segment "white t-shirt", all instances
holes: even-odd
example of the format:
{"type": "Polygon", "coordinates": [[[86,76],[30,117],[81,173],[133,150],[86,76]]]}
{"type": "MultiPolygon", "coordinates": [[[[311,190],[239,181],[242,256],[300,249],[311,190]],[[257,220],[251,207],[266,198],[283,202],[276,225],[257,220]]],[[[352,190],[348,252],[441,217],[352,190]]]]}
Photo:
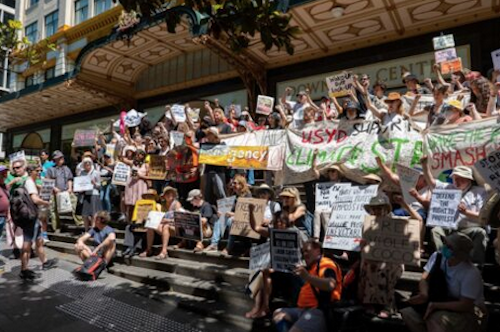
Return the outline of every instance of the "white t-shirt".
{"type": "MultiPolygon", "coordinates": [[[[448,288],[449,297],[450,296],[458,300],[463,297],[469,299],[473,299],[475,304],[480,307],[484,307],[484,303],[483,280],[480,272],[471,262],[467,261],[462,262],[455,266],[449,266],[446,259],[442,255],[441,262],[441,269],[445,272],[448,288]]],[[[430,272],[436,260],[437,252],[432,254],[424,268],[425,272],[430,272]]]]}
{"type": "MultiPolygon", "coordinates": [[[[467,209],[474,212],[479,212],[483,206],[486,200],[487,196],[486,190],[482,187],[478,186],[472,186],[462,197],[461,202],[465,203],[467,209]]],[[[458,221],[457,220],[458,229],[461,229],[471,227],[483,227],[473,220],[462,214],[459,214],[458,221]]],[[[448,183],[436,180],[436,189],[457,189],[452,183],[448,183]]]]}
{"type": "Polygon", "coordinates": [[[265,210],[264,215],[264,219],[267,220],[272,220],[274,214],[281,211],[281,208],[279,203],[275,202],[273,203],[273,207],[274,211],[271,210],[271,201],[268,201],[265,210]]]}
{"type": "Polygon", "coordinates": [[[38,195],[39,193],[38,189],[34,181],[31,177],[28,177],[26,180],[24,185],[26,190],[27,190],[29,195],[36,194],[38,195]]]}

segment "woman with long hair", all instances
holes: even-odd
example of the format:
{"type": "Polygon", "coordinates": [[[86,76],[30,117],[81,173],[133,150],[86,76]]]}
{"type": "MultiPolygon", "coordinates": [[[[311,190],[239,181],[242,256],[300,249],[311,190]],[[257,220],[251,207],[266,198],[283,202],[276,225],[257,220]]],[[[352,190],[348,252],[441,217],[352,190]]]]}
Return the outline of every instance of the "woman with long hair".
{"type": "Polygon", "coordinates": [[[148,169],[147,163],[145,162],[146,154],[144,150],[137,150],[133,161],[131,167],[131,175],[128,180],[125,190],[124,201],[126,206],[127,214],[128,219],[131,220],[132,214],[137,200],[141,199],[142,196],[148,189],[147,181],[148,169]]]}

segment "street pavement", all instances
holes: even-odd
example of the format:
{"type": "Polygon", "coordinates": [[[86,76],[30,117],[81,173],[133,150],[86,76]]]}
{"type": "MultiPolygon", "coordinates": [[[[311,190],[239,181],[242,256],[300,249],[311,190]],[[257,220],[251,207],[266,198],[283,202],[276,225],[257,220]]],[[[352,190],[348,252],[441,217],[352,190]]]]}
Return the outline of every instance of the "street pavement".
{"type": "MultiPolygon", "coordinates": [[[[92,332],[97,331],[142,332],[157,331],[174,332],[223,331],[239,332],[239,328],[180,309],[176,305],[157,301],[145,296],[150,291],[149,287],[103,272],[98,280],[93,282],[83,282],[76,280],[70,272],[79,265],[61,258],[58,267],[47,271],[42,271],[40,261],[36,258],[30,259],[30,268],[39,273],[42,277],[34,282],[26,282],[19,279],[20,261],[8,258],[11,253],[2,242],[0,246],[0,263],[5,264],[0,275],[0,332],[92,332]]],[[[59,253],[47,249],[48,257],[62,257],[59,253]]]]}

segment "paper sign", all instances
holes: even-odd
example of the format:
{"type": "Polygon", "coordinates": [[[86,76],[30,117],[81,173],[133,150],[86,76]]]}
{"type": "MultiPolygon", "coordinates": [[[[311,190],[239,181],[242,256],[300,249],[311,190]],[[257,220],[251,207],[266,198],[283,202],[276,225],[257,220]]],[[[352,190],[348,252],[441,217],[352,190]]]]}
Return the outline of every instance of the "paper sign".
{"type": "Polygon", "coordinates": [[[410,205],[416,202],[416,200],[413,196],[409,194],[409,191],[415,187],[419,177],[421,173],[418,171],[398,164],[396,167],[396,171],[400,181],[401,190],[405,201],[410,205]]]}
{"type": "Polygon", "coordinates": [[[453,60],[457,58],[457,53],[455,48],[447,48],[449,49],[440,50],[435,52],[435,59],[436,63],[440,63],[453,60]]]}
{"type": "Polygon", "coordinates": [[[436,37],[433,38],[434,51],[435,50],[439,50],[448,48],[455,47],[455,43],[454,38],[452,34],[448,34],[450,35],[444,35],[436,37]]]}
{"type": "Polygon", "coordinates": [[[420,267],[420,230],[418,220],[405,218],[377,218],[374,216],[366,216],[364,221],[363,236],[365,243],[362,252],[362,257],[369,260],[399,264],[411,265],[420,267]]]}
{"type": "Polygon", "coordinates": [[[199,121],[200,115],[200,109],[198,108],[188,108],[188,114],[192,121],[196,122],[199,121]]]}
{"type": "Polygon", "coordinates": [[[94,185],[92,183],[91,177],[89,176],[81,176],[77,177],[73,177],[73,191],[76,192],[81,192],[90,191],[94,189],[94,185]]]}
{"type": "Polygon", "coordinates": [[[249,204],[255,204],[254,215],[257,225],[261,224],[264,219],[264,214],[266,206],[266,200],[262,199],[248,198],[238,198],[236,205],[235,214],[231,227],[230,234],[233,235],[247,237],[257,239],[261,238],[259,234],[253,231],[250,225],[249,204]]]}
{"type": "Polygon", "coordinates": [[[329,97],[339,97],[348,95],[350,91],[352,91],[353,86],[354,82],[353,75],[350,73],[345,72],[338,75],[331,76],[326,78],[326,82],[328,87],[329,97]]]}
{"type": "Polygon", "coordinates": [[[162,221],[165,215],[165,213],[160,211],[150,211],[148,214],[145,225],[146,228],[154,229],[158,229],[158,228],[162,221]]]}
{"type": "Polygon", "coordinates": [[[232,104],[228,106],[223,107],[225,108],[224,109],[226,117],[230,118],[230,113],[233,108],[235,112],[235,117],[238,118],[241,116],[242,108],[241,110],[241,105],[237,104],[232,104]]]}
{"type": "Polygon", "coordinates": [[[487,182],[495,189],[500,193],[500,151],[494,151],[485,158],[480,160],[475,164],[475,169],[479,172],[486,182],[487,182]]]}
{"type": "Polygon", "coordinates": [[[110,155],[113,159],[115,157],[116,151],[116,144],[106,144],[106,153],[110,155]]]}
{"type": "Polygon", "coordinates": [[[183,132],[175,131],[170,131],[170,138],[171,148],[178,146],[184,145],[185,141],[185,135],[183,132]]]}
{"type": "Polygon", "coordinates": [[[166,158],[165,156],[155,155],[149,155],[149,160],[150,160],[149,164],[148,179],[155,180],[165,180],[167,172],[165,162],[166,158]]]}
{"type": "Polygon", "coordinates": [[[360,251],[360,242],[362,238],[362,234],[364,218],[367,214],[364,208],[365,204],[369,203],[370,199],[377,195],[378,185],[373,185],[369,186],[353,186],[341,189],[336,203],[333,204],[332,211],[325,237],[323,247],[326,248],[353,251],[360,251]]]}
{"type": "Polygon", "coordinates": [[[202,228],[200,214],[194,213],[184,212],[180,212],[176,211],[174,214],[174,221],[176,236],[181,238],[198,241],[202,241],[202,228]]]}
{"type": "Polygon", "coordinates": [[[113,175],[112,180],[112,184],[116,185],[125,186],[126,186],[130,175],[130,170],[131,170],[129,166],[121,162],[118,162],[115,166],[113,175]]]}
{"type": "Polygon", "coordinates": [[[146,221],[150,212],[156,210],[156,204],[157,204],[154,200],[146,199],[141,199],[136,202],[132,217],[132,221],[137,224],[142,223],[146,221]]]}
{"type": "Polygon", "coordinates": [[[274,104],[274,98],[262,95],[259,95],[257,101],[256,113],[266,115],[268,115],[273,112],[274,104]]]}
{"type": "MultiPolygon", "coordinates": [[[[171,110],[174,117],[177,122],[184,122],[186,121],[185,106],[177,104],[173,104],[175,105],[172,105],[171,110]]],[[[170,114],[171,113],[167,112],[168,116],[170,119],[170,114]]]]}
{"type": "Polygon", "coordinates": [[[495,70],[500,70],[500,49],[498,49],[492,52],[491,53],[492,60],[493,66],[495,70]]]}
{"type": "Polygon", "coordinates": [[[441,70],[442,74],[446,74],[462,71],[462,63],[461,58],[457,58],[455,59],[450,61],[446,61],[441,63],[441,70]]]}
{"type": "Polygon", "coordinates": [[[295,270],[296,266],[301,263],[301,250],[299,240],[299,235],[297,231],[271,229],[271,254],[272,270],[282,272],[291,273],[295,270]]]}
{"type": "Polygon", "coordinates": [[[80,130],[80,129],[75,131],[74,137],[73,139],[73,143],[75,147],[89,147],[94,146],[96,141],[97,135],[97,131],[93,130],[80,130]]]}
{"type": "Polygon", "coordinates": [[[333,205],[336,201],[342,188],[347,188],[351,186],[351,183],[336,183],[330,182],[328,183],[317,183],[316,186],[315,207],[315,211],[321,212],[321,213],[325,212],[327,213],[331,212],[333,205]]]}
{"type": "Polygon", "coordinates": [[[45,201],[50,201],[55,185],[55,180],[53,179],[48,179],[44,178],[43,180],[42,178],[42,187],[40,191],[40,198],[45,201]]]}
{"type": "Polygon", "coordinates": [[[438,226],[449,229],[457,229],[457,222],[459,214],[458,210],[458,206],[461,202],[462,194],[461,190],[445,189],[433,189],[429,212],[426,224],[428,226],[438,226]]]}
{"type": "MultiPolygon", "coordinates": [[[[131,109],[126,115],[124,121],[125,122],[125,126],[130,128],[138,126],[141,122],[142,118],[146,116],[146,113],[137,112],[135,109],[131,109]]],[[[120,120],[116,120],[113,125],[115,126],[113,127],[119,127],[120,125],[120,120]]]]}
{"type": "Polygon", "coordinates": [[[24,162],[26,166],[26,157],[25,152],[26,151],[22,150],[9,155],[10,168],[12,168],[13,163],[17,161],[24,161],[24,162]]]}
{"type": "Polygon", "coordinates": [[[231,212],[233,208],[236,201],[236,196],[232,196],[230,197],[229,197],[217,200],[217,210],[220,214],[224,216],[227,212],[231,212]]]}
{"type": "Polygon", "coordinates": [[[266,242],[259,245],[253,246],[250,250],[250,257],[249,270],[254,271],[263,270],[269,268],[271,263],[271,253],[270,242],[266,242]]]}

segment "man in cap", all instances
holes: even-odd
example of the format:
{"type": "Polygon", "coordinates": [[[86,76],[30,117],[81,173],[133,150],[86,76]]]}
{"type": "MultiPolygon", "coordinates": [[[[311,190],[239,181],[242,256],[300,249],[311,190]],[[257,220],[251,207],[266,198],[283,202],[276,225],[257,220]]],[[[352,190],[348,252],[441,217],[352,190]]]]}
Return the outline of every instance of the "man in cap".
{"type": "MultiPolygon", "coordinates": [[[[69,167],[65,165],[65,159],[63,154],[59,149],[53,152],[52,158],[55,164],[55,166],[47,170],[46,174],[46,178],[55,180],[54,194],[55,193],[53,202],[54,202],[51,208],[51,216],[52,228],[55,230],[59,229],[60,225],[59,214],[57,210],[57,194],[64,192],[68,192],[72,197],[73,183],[73,175],[69,167]]],[[[76,200],[76,196],[72,198],[76,200]]]]}
{"type": "Polygon", "coordinates": [[[481,273],[470,260],[470,254],[474,245],[469,237],[459,232],[455,232],[447,236],[444,240],[444,244],[440,251],[432,254],[424,268],[424,272],[419,287],[419,293],[408,300],[412,306],[428,304],[425,311],[420,313],[413,307],[407,307],[401,311],[403,319],[408,328],[413,332],[441,331],[446,332],[471,332],[480,330],[480,321],[485,311],[483,284],[481,273]],[[436,278],[429,278],[430,274],[438,275],[435,270],[442,272],[447,286],[442,296],[449,300],[443,301],[434,301],[438,295],[438,291],[429,294],[429,282],[435,282],[436,278]],[[434,268],[435,263],[440,265],[434,268]]]}
{"type": "MultiPolygon", "coordinates": [[[[488,238],[483,222],[480,217],[481,210],[486,201],[487,195],[486,190],[482,187],[476,185],[472,169],[466,166],[456,166],[451,173],[452,183],[445,183],[433,178],[430,169],[427,158],[425,155],[421,160],[426,181],[431,189],[457,189],[462,191],[462,198],[458,208],[459,215],[456,221],[457,229],[460,232],[467,235],[472,241],[474,245],[471,253],[473,262],[480,265],[484,264],[488,238]]],[[[442,238],[451,233],[450,230],[445,230],[441,227],[434,227],[432,230],[432,238],[437,250],[443,246],[442,238]]]]}
{"type": "Polygon", "coordinates": [[[431,92],[428,88],[419,86],[419,81],[416,75],[415,75],[411,73],[407,72],[405,73],[404,73],[402,78],[403,84],[405,84],[407,88],[407,95],[428,94],[432,93],[431,92]]]}

